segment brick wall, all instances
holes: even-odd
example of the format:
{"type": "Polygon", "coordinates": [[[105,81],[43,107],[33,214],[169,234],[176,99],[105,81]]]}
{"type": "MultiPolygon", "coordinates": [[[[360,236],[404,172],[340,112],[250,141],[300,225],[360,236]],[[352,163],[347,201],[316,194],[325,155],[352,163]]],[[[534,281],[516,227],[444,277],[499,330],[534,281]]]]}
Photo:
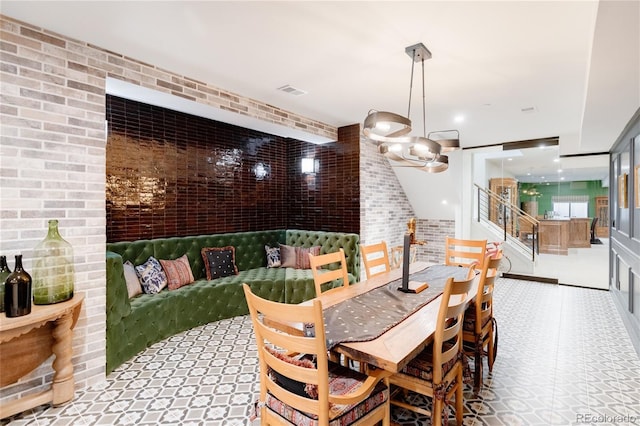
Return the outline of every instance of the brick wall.
{"type": "Polygon", "coordinates": [[[376,145],[363,139],[360,143],[360,187],[361,194],[360,198],[361,230],[361,243],[365,245],[385,241],[389,249],[403,244],[403,236],[407,228],[407,223],[415,214],[393,170],[390,166],[386,158],[378,153],[376,145]]]}
{"type": "MultiPolygon", "coordinates": [[[[386,159],[378,153],[375,144],[364,140],[360,144],[360,183],[361,195],[360,199],[361,231],[361,244],[372,244],[385,240],[389,249],[403,244],[403,236],[407,228],[407,223],[415,214],[393,170],[386,159]]],[[[417,246],[417,260],[426,261],[440,263],[444,261],[444,246],[445,236],[455,236],[455,221],[451,220],[427,219],[417,219],[416,228],[416,239],[428,242],[422,246],[417,246]]],[[[425,174],[425,179],[430,175],[425,174]]]]}
{"type": "MultiPolygon", "coordinates": [[[[27,272],[31,269],[32,248],[46,235],[48,218],[59,218],[61,234],[74,246],[76,274],[76,291],[86,295],[85,302],[73,339],[75,377],[79,388],[104,380],[105,350],[105,178],[105,78],[111,77],[209,105],[333,139],[337,139],[337,130],[333,127],[153,66],[4,16],[0,16],[1,41],[0,52],[0,252],[12,259],[15,254],[23,253],[27,272]]],[[[16,384],[3,390],[0,402],[43,389],[51,373],[50,360],[16,384]]]]}

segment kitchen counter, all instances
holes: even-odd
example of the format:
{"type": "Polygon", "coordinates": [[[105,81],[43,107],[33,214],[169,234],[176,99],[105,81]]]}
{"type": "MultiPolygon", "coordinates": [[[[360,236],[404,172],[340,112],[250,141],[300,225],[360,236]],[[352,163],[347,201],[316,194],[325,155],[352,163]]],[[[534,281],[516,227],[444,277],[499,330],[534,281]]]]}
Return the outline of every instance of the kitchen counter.
{"type": "Polygon", "coordinates": [[[568,255],[568,248],[590,248],[590,225],[591,219],[587,218],[554,218],[540,220],[539,229],[539,252],[548,254],[568,255]]]}

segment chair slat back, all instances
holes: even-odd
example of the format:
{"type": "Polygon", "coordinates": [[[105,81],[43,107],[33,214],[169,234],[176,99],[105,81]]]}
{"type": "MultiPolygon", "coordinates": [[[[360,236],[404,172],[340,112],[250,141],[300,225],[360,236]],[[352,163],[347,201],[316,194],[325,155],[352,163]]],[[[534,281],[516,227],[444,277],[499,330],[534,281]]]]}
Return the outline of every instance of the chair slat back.
{"type": "Polygon", "coordinates": [[[274,302],[255,296],[247,284],[242,284],[249,309],[256,337],[260,368],[260,400],[265,401],[267,391],[274,395],[284,403],[300,410],[317,415],[319,424],[328,424],[329,389],[328,380],[328,361],[321,301],[316,300],[310,305],[303,306],[274,302]],[[293,380],[303,383],[317,385],[318,399],[305,398],[290,392],[270,377],[270,370],[275,371],[293,380]],[[292,364],[273,354],[274,349],[279,353],[294,356],[300,353],[315,356],[316,368],[309,368],[292,364]],[[278,327],[279,324],[301,323],[314,326],[315,335],[309,337],[288,333],[286,327],[278,327]]]}
{"type": "Polygon", "coordinates": [[[480,270],[484,266],[484,262],[486,255],[486,248],[487,240],[471,240],[446,237],[445,246],[445,264],[454,266],[458,265],[468,267],[472,264],[475,264],[476,269],[480,270]]]}
{"type": "Polygon", "coordinates": [[[446,283],[439,310],[434,337],[433,350],[433,381],[434,385],[440,383],[443,378],[443,374],[442,365],[457,356],[461,350],[462,340],[462,329],[464,313],[466,309],[468,295],[475,278],[474,268],[471,266],[469,274],[465,280],[456,281],[450,277],[446,283]]]}
{"type": "Polygon", "coordinates": [[[492,297],[493,295],[495,280],[498,275],[497,270],[503,255],[502,249],[498,251],[486,259],[478,283],[477,293],[475,303],[476,318],[475,323],[475,330],[476,334],[480,334],[486,319],[491,317],[493,313],[492,297]]]}
{"type": "Polygon", "coordinates": [[[367,279],[375,277],[377,275],[383,274],[391,271],[391,266],[389,262],[389,253],[387,250],[387,243],[383,241],[377,244],[373,244],[366,246],[360,245],[360,252],[362,255],[362,259],[364,263],[364,268],[367,274],[367,279]]]}
{"type": "Polygon", "coordinates": [[[390,271],[390,265],[388,249],[385,241],[380,242],[380,243],[368,245],[360,245],[360,249],[364,263],[367,279],[390,271]],[[384,268],[380,267],[384,266],[384,268]]]}
{"type": "Polygon", "coordinates": [[[337,252],[330,253],[316,256],[309,254],[310,263],[313,275],[316,294],[318,297],[322,292],[322,285],[337,279],[341,279],[343,288],[349,285],[348,271],[344,251],[341,247],[337,252]],[[324,266],[330,265],[339,262],[340,268],[335,270],[321,269],[324,266]]]}

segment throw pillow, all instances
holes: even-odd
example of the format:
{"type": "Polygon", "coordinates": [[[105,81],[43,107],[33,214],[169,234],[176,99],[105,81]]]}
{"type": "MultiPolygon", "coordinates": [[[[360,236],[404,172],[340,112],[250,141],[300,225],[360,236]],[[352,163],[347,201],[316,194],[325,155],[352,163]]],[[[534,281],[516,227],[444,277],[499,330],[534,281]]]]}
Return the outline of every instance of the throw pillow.
{"type": "Polygon", "coordinates": [[[158,293],[167,286],[167,279],[165,274],[159,261],[152,256],[146,261],[146,262],[135,267],[136,273],[140,281],[144,293],[150,294],[154,294],[158,293]]]}
{"type": "Polygon", "coordinates": [[[289,245],[280,244],[281,260],[281,267],[286,267],[298,269],[310,269],[309,253],[316,256],[320,254],[321,246],[314,246],[309,248],[288,246],[289,245]]]}
{"type": "Polygon", "coordinates": [[[309,248],[297,247],[295,252],[296,256],[295,267],[297,269],[310,269],[311,267],[309,257],[309,253],[317,257],[320,253],[321,246],[314,246],[309,248]]]}
{"type": "Polygon", "coordinates": [[[124,269],[124,275],[126,283],[128,295],[129,298],[132,298],[142,293],[142,288],[138,277],[136,273],[134,265],[130,261],[126,261],[123,265],[124,269]]]}
{"type": "Polygon", "coordinates": [[[235,248],[232,246],[227,246],[223,247],[209,247],[201,249],[201,254],[204,260],[207,278],[209,280],[238,274],[238,270],[235,263],[235,248]]]}
{"type": "Polygon", "coordinates": [[[267,260],[267,268],[281,267],[281,262],[280,247],[271,247],[265,244],[265,248],[267,260]]]}
{"type": "Polygon", "coordinates": [[[160,260],[160,262],[167,278],[169,290],[174,290],[193,282],[194,279],[188,259],[186,254],[175,260],[160,260]]]}
{"type": "Polygon", "coordinates": [[[281,263],[281,267],[286,268],[295,268],[296,260],[295,247],[287,245],[281,244],[280,245],[281,263]]]}

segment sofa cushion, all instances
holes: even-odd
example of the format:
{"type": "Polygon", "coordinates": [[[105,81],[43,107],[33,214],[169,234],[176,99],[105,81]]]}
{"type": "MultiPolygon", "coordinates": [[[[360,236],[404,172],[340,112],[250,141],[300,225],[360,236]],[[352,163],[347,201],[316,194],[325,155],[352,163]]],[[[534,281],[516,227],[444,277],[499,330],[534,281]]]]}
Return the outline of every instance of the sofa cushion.
{"type": "Polygon", "coordinates": [[[141,265],[136,266],[135,269],[140,281],[144,293],[151,294],[156,294],[166,287],[168,283],[160,262],[152,256],[145,262],[141,265]]]}
{"type": "Polygon", "coordinates": [[[137,274],[134,266],[130,261],[126,261],[123,265],[125,279],[127,288],[128,296],[130,298],[134,297],[143,293],[141,285],[137,274]]]}
{"type": "Polygon", "coordinates": [[[321,246],[303,247],[295,247],[283,244],[280,245],[281,259],[281,267],[287,268],[304,269],[310,269],[309,253],[315,256],[320,254],[321,246]]]}
{"type": "Polygon", "coordinates": [[[295,247],[289,245],[281,244],[280,243],[281,263],[281,268],[295,268],[296,260],[295,247]]]}
{"type": "Polygon", "coordinates": [[[235,248],[232,246],[226,246],[224,247],[204,247],[201,251],[205,264],[207,279],[211,280],[232,275],[238,275],[238,270],[235,263],[235,248]]]}
{"type": "Polygon", "coordinates": [[[194,279],[187,256],[186,254],[175,260],[166,260],[160,259],[160,262],[167,278],[169,290],[174,290],[188,284],[192,283],[194,279]]]}

